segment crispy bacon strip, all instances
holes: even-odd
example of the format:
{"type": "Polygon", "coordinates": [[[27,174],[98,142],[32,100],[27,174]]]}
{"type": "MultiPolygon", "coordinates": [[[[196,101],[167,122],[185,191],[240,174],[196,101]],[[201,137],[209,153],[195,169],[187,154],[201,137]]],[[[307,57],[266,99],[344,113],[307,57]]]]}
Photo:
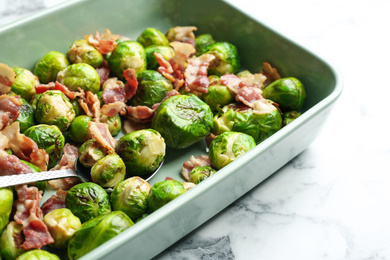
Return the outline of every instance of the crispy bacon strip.
{"type": "Polygon", "coordinates": [[[35,86],[36,92],[38,94],[43,93],[49,90],[58,90],[64,93],[67,97],[71,99],[76,99],[74,98],[82,96],[84,95],[84,91],[82,89],[78,89],[81,91],[79,92],[77,92],[69,90],[66,86],[57,81],[55,82],[50,82],[47,84],[39,84],[35,86]]]}
{"type": "Polygon", "coordinates": [[[91,34],[84,37],[87,42],[93,46],[102,54],[107,54],[111,52],[116,49],[117,44],[116,40],[112,36],[111,32],[107,29],[106,30],[107,37],[105,34],[102,35],[97,31],[94,38],[92,34],[91,34]]]}
{"type": "Polygon", "coordinates": [[[189,160],[184,162],[182,167],[181,174],[185,181],[191,182],[190,176],[190,172],[191,172],[193,168],[200,166],[210,166],[211,168],[211,165],[209,157],[206,155],[201,155],[194,157],[195,156],[191,156],[189,160]]]}
{"type": "Polygon", "coordinates": [[[35,187],[27,187],[27,185],[21,185],[14,187],[17,193],[18,199],[14,203],[16,210],[14,217],[15,221],[23,226],[23,233],[25,237],[24,243],[22,244],[22,248],[26,250],[35,249],[39,249],[43,246],[47,245],[54,242],[54,240],[51,236],[46,226],[42,220],[42,213],[39,204],[42,198],[41,192],[35,187]]]}
{"type": "Polygon", "coordinates": [[[125,86],[123,82],[114,77],[107,80],[106,81],[103,86],[102,98],[105,104],[107,104],[117,102],[126,102],[126,95],[125,86]]]}
{"type": "Polygon", "coordinates": [[[41,208],[43,215],[45,215],[50,212],[56,209],[64,208],[66,207],[65,202],[65,201],[68,191],[64,191],[63,189],[59,188],[56,193],[56,195],[52,195],[49,199],[42,204],[41,208]]]}
{"type": "Polygon", "coordinates": [[[211,54],[203,54],[203,55],[189,59],[187,67],[184,72],[185,80],[185,90],[188,92],[196,91],[202,93],[207,93],[209,84],[210,82],[207,76],[207,70],[210,64],[215,58],[215,56],[211,54]]]}
{"type": "Polygon", "coordinates": [[[39,84],[35,86],[36,92],[36,94],[40,94],[45,92],[49,90],[53,90],[57,89],[55,88],[55,84],[54,82],[50,82],[47,84],[39,84]]]}
{"type": "Polygon", "coordinates": [[[20,107],[22,103],[21,99],[20,101],[20,96],[10,96],[4,94],[0,96],[0,130],[4,128],[8,125],[15,121],[18,117],[20,113],[20,107]]]}
{"type": "Polygon", "coordinates": [[[121,111],[121,115],[126,117],[129,119],[139,123],[146,123],[151,121],[155,111],[152,109],[146,106],[127,106],[126,109],[125,109],[121,111]]]}
{"type": "Polygon", "coordinates": [[[108,125],[104,123],[98,123],[90,121],[88,130],[91,135],[91,137],[95,139],[102,147],[106,148],[108,153],[110,154],[115,152],[116,141],[112,136],[108,128],[108,125]]]}
{"type": "Polygon", "coordinates": [[[1,176],[11,175],[33,173],[30,167],[22,163],[18,157],[14,155],[6,155],[5,157],[1,157],[0,160],[0,176],[1,176]]]}
{"type": "Polygon", "coordinates": [[[126,99],[128,100],[132,98],[136,93],[138,86],[138,82],[135,69],[129,69],[126,69],[123,74],[126,80],[127,81],[125,85],[126,99]]]}
{"type": "Polygon", "coordinates": [[[266,76],[267,79],[266,80],[264,83],[264,87],[268,86],[271,83],[276,80],[281,78],[280,74],[278,73],[277,69],[273,68],[268,62],[263,62],[263,65],[261,73],[266,76]]]}
{"type": "Polygon", "coordinates": [[[46,151],[45,149],[38,149],[37,151],[33,151],[30,155],[31,160],[30,162],[37,166],[43,171],[47,171],[47,168],[49,160],[49,156],[46,151]]]}
{"type": "Polygon", "coordinates": [[[104,58],[103,61],[101,65],[97,68],[96,69],[97,72],[99,76],[100,80],[100,85],[102,86],[109,77],[111,70],[108,63],[104,58]]]}
{"type": "Polygon", "coordinates": [[[170,42],[177,41],[190,44],[194,46],[195,48],[195,36],[193,32],[197,30],[197,27],[193,26],[178,26],[173,28],[172,28],[168,31],[167,36],[167,37],[170,42]]]}
{"type": "Polygon", "coordinates": [[[78,99],[78,101],[80,105],[88,116],[93,117],[95,122],[99,122],[100,118],[101,111],[100,110],[100,101],[97,95],[89,91],[86,91],[86,96],[87,97],[78,99]]]}
{"type": "Polygon", "coordinates": [[[16,78],[16,74],[15,74],[14,70],[7,65],[2,63],[0,63],[0,94],[5,94],[11,91],[11,87],[16,78]]]}
{"type": "Polygon", "coordinates": [[[117,102],[106,104],[101,108],[101,112],[102,114],[107,116],[110,117],[114,116],[122,111],[126,106],[126,104],[122,102],[118,101],[117,102]]]}
{"type": "Polygon", "coordinates": [[[256,102],[259,100],[263,99],[262,94],[261,96],[262,92],[261,89],[253,87],[244,86],[240,88],[236,96],[236,100],[241,102],[250,107],[253,107],[255,102],[256,102]]]}

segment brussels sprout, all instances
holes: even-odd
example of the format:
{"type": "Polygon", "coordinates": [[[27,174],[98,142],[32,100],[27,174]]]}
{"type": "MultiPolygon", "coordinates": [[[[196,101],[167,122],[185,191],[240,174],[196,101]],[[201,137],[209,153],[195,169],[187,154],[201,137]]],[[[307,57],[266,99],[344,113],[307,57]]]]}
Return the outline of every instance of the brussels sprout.
{"type": "Polygon", "coordinates": [[[139,73],[137,77],[138,85],[136,93],[130,101],[133,106],[143,106],[141,105],[147,106],[151,108],[153,105],[162,101],[168,91],[172,90],[172,83],[160,73],[156,71],[150,70],[146,70],[139,73]]]}
{"type": "Polygon", "coordinates": [[[135,69],[136,73],[141,72],[145,70],[147,66],[146,57],[145,51],[143,47],[139,42],[131,41],[125,41],[119,44],[118,44],[116,48],[112,53],[108,61],[108,62],[113,73],[121,80],[125,80],[123,73],[125,70],[130,68],[135,69]]]}
{"type": "Polygon", "coordinates": [[[155,28],[146,28],[139,36],[137,39],[137,40],[143,47],[147,47],[152,45],[156,45],[169,46],[169,42],[167,38],[162,32],[155,28]]]}
{"type": "Polygon", "coordinates": [[[105,123],[108,125],[108,128],[112,136],[115,136],[121,132],[122,126],[122,122],[121,118],[119,114],[115,114],[117,115],[110,117],[105,116],[107,115],[102,114],[100,118],[100,122],[105,123]]]}
{"type": "Polygon", "coordinates": [[[212,36],[211,34],[203,34],[201,35],[200,35],[195,38],[195,42],[196,54],[198,56],[204,53],[206,47],[210,45],[215,43],[215,41],[212,36]]]}
{"type": "Polygon", "coordinates": [[[84,63],[77,63],[71,65],[63,70],[64,71],[59,72],[57,77],[57,81],[64,85],[73,91],[78,91],[78,87],[86,91],[90,91],[95,94],[100,90],[100,78],[97,72],[91,65],[84,63]]]}
{"type": "Polygon", "coordinates": [[[169,61],[175,55],[175,51],[170,46],[152,45],[145,48],[145,52],[147,61],[147,69],[150,70],[157,70],[160,66],[154,54],[155,53],[159,53],[163,56],[165,60],[169,61]]]}
{"type": "Polygon", "coordinates": [[[290,123],[300,116],[301,114],[300,112],[294,111],[290,111],[283,114],[284,125],[286,125],[290,123]]]}
{"type": "Polygon", "coordinates": [[[245,70],[243,71],[242,71],[238,73],[237,72],[237,76],[241,78],[244,77],[250,76],[253,75],[250,71],[246,70],[245,70]]]}
{"type": "Polygon", "coordinates": [[[32,96],[36,94],[36,91],[35,86],[40,83],[39,82],[38,77],[36,76],[30,71],[29,70],[17,67],[14,67],[13,69],[16,75],[16,78],[14,82],[11,86],[11,91],[19,95],[20,95],[24,100],[25,98],[28,102],[32,96]]]}
{"type": "Polygon", "coordinates": [[[68,248],[68,256],[70,260],[77,259],[81,258],[81,257],[104,243],[127,229],[134,224],[132,220],[124,213],[120,211],[113,211],[113,212],[101,215],[84,223],[78,231],[73,235],[69,241],[68,248]]]}
{"type": "Polygon", "coordinates": [[[215,84],[219,81],[220,77],[216,75],[209,75],[208,77],[210,84],[210,85],[215,84]]]}
{"type": "Polygon", "coordinates": [[[85,40],[83,38],[82,40],[78,40],[73,42],[70,48],[67,53],[67,57],[70,62],[73,63],[85,63],[90,65],[95,68],[96,68],[100,66],[103,60],[103,55],[85,40]]]}
{"type": "Polygon", "coordinates": [[[212,175],[217,171],[209,166],[198,166],[194,168],[193,169],[189,174],[190,176],[191,182],[198,184],[206,179],[212,175]]]}
{"type": "Polygon", "coordinates": [[[132,177],[123,181],[116,186],[113,190],[111,194],[111,202],[113,210],[121,211],[127,214],[134,221],[140,218],[146,212],[147,208],[147,198],[151,187],[149,183],[143,179],[139,177],[132,177]]]}
{"type": "Polygon", "coordinates": [[[20,108],[20,113],[16,121],[19,121],[20,128],[20,132],[22,133],[27,129],[32,126],[35,125],[34,113],[34,109],[33,106],[28,103],[25,99],[21,98],[22,104],[20,108]]]}
{"type": "Polygon", "coordinates": [[[102,96],[103,91],[102,90],[96,93],[99,100],[101,106],[103,106],[105,104],[103,99],[102,96]]]}
{"type": "Polygon", "coordinates": [[[209,74],[214,74],[220,76],[227,74],[235,74],[239,71],[240,67],[240,58],[238,54],[237,48],[232,44],[227,42],[219,42],[209,45],[205,49],[205,53],[212,54],[217,58],[210,64],[208,71],[209,74]]]}
{"type": "Polygon", "coordinates": [[[11,188],[0,188],[0,235],[9,222],[9,218],[12,210],[13,200],[13,192],[11,188]]]}
{"type": "Polygon", "coordinates": [[[225,132],[217,136],[211,143],[209,147],[209,155],[210,161],[213,167],[217,169],[220,169],[232,162],[240,156],[244,154],[248,151],[256,146],[255,141],[252,136],[242,133],[229,131],[231,132],[225,132]]]}
{"type": "Polygon", "coordinates": [[[186,192],[186,190],[182,184],[178,181],[177,180],[169,179],[170,180],[166,180],[155,183],[152,187],[149,193],[148,199],[147,200],[147,204],[150,211],[153,212],[165,205],[179,196],[186,192]]]}
{"type": "Polygon", "coordinates": [[[91,171],[91,175],[93,182],[98,184],[103,187],[107,188],[112,187],[123,181],[126,173],[126,167],[122,159],[116,154],[109,154],[104,157],[96,162],[92,167],[91,171]]]}
{"type": "Polygon", "coordinates": [[[91,139],[91,136],[88,130],[89,126],[88,122],[94,120],[90,117],[85,115],[80,115],[82,116],[75,117],[75,118],[70,125],[68,129],[68,137],[73,141],[78,143],[82,143],[87,141],[87,140],[91,139]]]}
{"type": "Polygon", "coordinates": [[[74,215],[68,208],[60,208],[52,211],[48,213],[44,216],[43,221],[46,225],[49,231],[55,242],[49,245],[57,248],[66,248],[69,240],[74,233],[81,227],[81,222],[79,218],[74,215]]]}
{"type": "Polygon", "coordinates": [[[71,210],[73,214],[79,218],[83,223],[98,216],[106,213],[111,212],[111,207],[108,194],[106,192],[102,187],[94,183],[88,183],[81,183],[74,186],[68,191],[65,202],[67,208],[71,210]]]}
{"type": "Polygon", "coordinates": [[[33,105],[36,109],[34,113],[36,122],[40,124],[56,125],[61,131],[66,130],[69,126],[75,117],[75,113],[72,105],[69,100],[61,91],[55,90],[51,90],[40,94],[38,94],[34,100],[33,105]]]}
{"type": "Polygon", "coordinates": [[[79,149],[79,159],[80,163],[86,167],[92,167],[97,161],[105,156],[107,152],[107,150],[103,147],[94,139],[89,139],[89,140],[82,144],[79,149]]]}
{"type": "Polygon", "coordinates": [[[160,133],[152,129],[144,129],[128,133],[119,139],[115,149],[118,154],[123,160],[126,166],[126,171],[129,176],[143,176],[152,172],[158,168],[165,155],[166,147],[164,140],[161,136],[160,133]]]}
{"type": "Polygon", "coordinates": [[[62,133],[58,127],[54,125],[49,125],[41,124],[39,125],[33,126],[27,129],[24,133],[25,135],[35,141],[40,149],[45,149],[49,156],[49,162],[48,167],[49,169],[56,165],[57,161],[62,157],[63,152],[63,148],[65,144],[65,139],[62,133]]]}
{"type": "Polygon", "coordinates": [[[44,250],[39,249],[35,249],[24,253],[15,259],[18,260],[60,260],[60,258],[56,255],[44,250]]]}
{"type": "Polygon", "coordinates": [[[63,70],[70,65],[70,64],[65,55],[62,53],[54,51],[50,51],[41,58],[36,64],[33,72],[39,79],[40,83],[46,84],[50,82],[54,82],[56,80],[58,72],[62,71],[63,70]]]}
{"type": "Polygon", "coordinates": [[[85,113],[79,102],[78,103],[79,98],[74,98],[76,99],[71,99],[69,100],[72,105],[73,108],[75,112],[75,117],[82,115],[85,115],[85,113]]]}
{"type": "Polygon", "coordinates": [[[23,230],[23,226],[14,221],[11,221],[4,230],[0,238],[0,256],[1,256],[3,260],[13,260],[18,256],[24,253],[25,251],[21,246],[24,240],[23,230]]]}
{"type": "Polygon", "coordinates": [[[264,98],[270,99],[278,104],[282,111],[297,110],[301,109],[303,106],[305,101],[306,95],[305,89],[302,83],[298,79],[291,77],[286,78],[282,78],[277,80],[273,82],[264,89],[262,94],[264,98]]]}
{"type": "MultiPolygon", "coordinates": [[[[45,181],[39,181],[34,183],[29,185],[29,186],[31,185],[37,187],[40,191],[45,192],[47,186],[47,182],[45,181]]],[[[23,160],[19,160],[24,164],[27,165],[32,171],[33,172],[40,172],[42,171],[39,167],[32,163],[23,160]]]]}
{"type": "Polygon", "coordinates": [[[203,99],[205,103],[209,105],[212,111],[216,111],[218,107],[222,107],[233,102],[234,101],[234,97],[232,93],[227,86],[224,85],[218,82],[218,83],[210,85],[207,93],[203,94],[202,99],[203,99]]]}
{"type": "Polygon", "coordinates": [[[160,132],[164,139],[168,147],[175,148],[184,148],[189,146],[200,140],[208,134],[212,127],[212,119],[213,115],[209,106],[197,97],[194,95],[186,96],[188,95],[177,95],[169,98],[162,102],[156,111],[152,123],[152,128],[160,132]]]}

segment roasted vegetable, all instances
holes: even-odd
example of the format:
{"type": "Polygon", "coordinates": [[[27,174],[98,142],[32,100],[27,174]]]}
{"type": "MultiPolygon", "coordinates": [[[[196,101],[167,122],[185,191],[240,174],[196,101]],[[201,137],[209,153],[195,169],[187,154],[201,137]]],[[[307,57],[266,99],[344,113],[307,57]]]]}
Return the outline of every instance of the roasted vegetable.
{"type": "Polygon", "coordinates": [[[138,42],[141,43],[144,48],[148,47],[149,46],[154,45],[169,46],[169,42],[167,38],[162,32],[155,28],[146,28],[139,36],[137,39],[138,42]]]}
{"type": "Polygon", "coordinates": [[[13,191],[9,188],[0,188],[0,235],[6,226],[8,225],[13,203],[13,191]]]}
{"type": "Polygon", "coordinates": [[[79,160],[82,165],[86,167],[91,167],[99,160],[103,158],[106,154],[107,150],[103,147],[94,139],[89,139],[79,147],[79,160]]]}
{"type": "Polygon", "coordinates": [[[11,91],[18,95],[19,95],[24,99],[28,101],[30,100],[32,96],[36,94],[36,91],[35,86],[40,83],[39,82],[38,77],[36,76],[30,71],[29,70],[17,67],[14,67],[13,69],[16,75],[16,77],[15,81],[12,85],[11,87],[11,91]]]}
{"type": "Polygon", "coordinates": [[[83,143],[92,138],[88,130],[89,124],[87,123],[93,120],[91,117],[85,115],[81,115],[76,117],[75,118],[71,123],[68,129],[68,137],[73,141],[79,143],[83,143]]]}
{"type": "Polygon", "coordinates": [[[57,77],[58,72],[62,71],[63,70],[70,65],[69,61],[68,61],[66,56],[62,53],[54,51],[50,51],[41,58],[36,64],[33,72],[39,79],[40,83],[46,84],[50,82],[55,82],[57,77]]]}
{"type": "Polygon", "coordinates": [[[67,53],[67,57],[70,62],[73,63],[85,63],[90,65],[95,68],[99,67],[103,61],[103,57],[99,51],[89,44],[86,40],[82,39],[83,40],[78,40],[73,42],[70,48],[67,53]]]}
{"type": "Polygon", "coordinates": [[[23,242],[23,226],[19,224],[14,221],[11,221],[4,230],[0,238],[0,256],[5,260],[13,260],[18,256],[24,253],[26,251],[20,246],[23,242]]]}
{"type": "Polygon", "coordinates": [[[149,193],[148,199],[147,200],[147,204],[150,211],[153,212],[165,205],[179,196],[186,192],[186,190],[182,184],[179,181],[175,180],[165,180],[156,183],[153,185],[149,193]]]}
{"type": "Polygon", "coordinates": [[[190,175],[191,182],[198,184],[206,179],[215,173],[216,173],[216,170],[209,166],[197,166],[192,169],[189,175],[190,175]]]}
{"type": "Polygon", "coordinates": [[[72,91],[78,91],[78,87],[86,91],[90,91],[95,94],[100,90],[100,78],[96,70],[91,65],[84,63],[77,63],[69,66],[62,71],[58,73],[57,81],[64,85],[72,91]]]}
{"type": "Polygon", "coordinates": [[[91,176],[94,183],[96,183],[105,188],[111,188],[123,181],[126,173],[126,167],[122,159],[118,155],[114,153],[115,154],[110,154],[100,159],[92,166],[91,171],[91,176]]]}
{"type": "Polygon", "coordinates": [[[225,74],[234,74],[238,73],[241,65],[240,63],[240,59],[237,48],[233,44],[226,42],[216,42],[216,43],[208,45],[205,49],[204,53],[213,54],[216,58],[210,65],[208,72],[208,74],[221,76],[225,74]]]}

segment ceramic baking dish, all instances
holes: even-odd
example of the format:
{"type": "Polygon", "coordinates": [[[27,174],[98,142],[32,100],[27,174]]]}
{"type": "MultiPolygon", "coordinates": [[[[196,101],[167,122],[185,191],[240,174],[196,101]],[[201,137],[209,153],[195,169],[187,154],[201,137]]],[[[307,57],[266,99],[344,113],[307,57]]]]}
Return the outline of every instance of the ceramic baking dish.
{"type": "MultiPolygon", "coordinates": [[[[307,97],[302,116],[270,137],[246,154],[191,190],[176,199],[119,235],[83,257],[82,259],[150,259],[215,215],[272,174],[305,149],[318,135],[342,89],[340,73],[330,64],[312,52],[279,34],[259,21],[248,16],[223,1],[211,0],[118,0],[114,1],[96,0],[70,1],[0,28],[0,62],[13,66],[25,67],[32,70],[37,60],[47,52],[53,50],[66,53],[72,41],[82,38],[86,35],[109,28],[113,33],[119,34],[135,39],[146,27],[155,27],[164,32],[176,25],[193,25],[199,28],[196,34],[211,33],[217,41],[228,41],[237,46],[244,67],[253,72],[259,72],[263,61],[267,61],[276,67],[282,76],[294,76],[302,81],[306,89],[307,97]]],[[[158,174],[152,179],[151,184],[164,179],[169,176],[180,180],[180,166],[192,155],[206,154],[206,144],[202,141],[187,149],[183,150],[168,150],[164,165],[158,174]]],[[[66,252],[61,257],[66,258],[66,252]]]]}

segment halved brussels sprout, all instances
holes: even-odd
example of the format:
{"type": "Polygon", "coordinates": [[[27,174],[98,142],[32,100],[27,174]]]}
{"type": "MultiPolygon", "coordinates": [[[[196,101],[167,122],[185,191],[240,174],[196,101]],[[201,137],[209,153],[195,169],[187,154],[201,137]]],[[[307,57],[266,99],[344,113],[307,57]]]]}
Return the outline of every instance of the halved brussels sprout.
{"type": "Polygon", "coordinates": [[[19,121],[20,131],[20,133],[22,133],[27,129],[32,126],[35,125],[34,113],[34,109],[33,106],[28,103],[25,99],[21,98],[22,104],[20,107],[20,113],[16,121],[19,121]]]}
{"type": "Polygon", "coordinates": [[[277,103],[282,111],[298,110],[302,108],[304,104],[306,96],[305,88],[301,82],[297,79],[293,77],[286,78],[282,78],[277,80],[273,82],[264,89],[262,93],[263,97],[271,100],[277,103]]]}
{"type": "Polygon", "coordinates": [[[232,103],[234,100],[234,96],[227,86],[224,85],[218,82],[218,83],[214,84],[210,84],[209,89],[208,87],[208,92],[203,94],[202,99],[205,103],[209,105],[212,111],[216,111],[218,109],[216,108],[221,108],[226,105],[232,103]]]}
{"type": "Polygon", "coordinates": [[[101,215],[84,223],[80,229],[75,233],[69,241],[68,248],[68,256],[70,260],[77,259],[81,258],[81,257],[104,243],[127,229],[134,224],[132,220],[124,213],[120,211],[113,211],[113,212],[101,215]]]}
{"type": "Polygon", "coordinates": [[[119,44],[118,44],[116,48],[109,57],[108,62],[113,73],[121,80],[125,80],[123,73],[125,70],[130,68],[135,69],[136,73],[138,73],[145,70],[147,66],[146,57],[145,51],[143,47],[139,42],[133,41],[125,41],[119,44]]]}
{"type": "Polygon", "coordinates": [[[162,32],[155,28],[146,28],[139,36],[137,39],[137,40],[144,48],[152,45],[156,45],[169,46],[169,42],[167,38],[162,32]]]}
{"type": "Polygon", "coordinates": [[[166,147],[164,140],[161,136],[160,133],[152,129],[144,129],[128,133],[119,139],[115,149],[117,153],[123,160],[126,166],[126,171],[129,176],[142,176],[152,172],[158,168],[165,155],[166,147]]]}
{"type": "Polygon", "coordinates": [[[134,106],[143,106],[141,105],[147,106],[151,108],[153,105],[162,101],[168,91],[172,90],[173,87],[171,81],[164,77],[163,75],[156,71],[150,70],[146,70],[141,72],[137,75],[138,85],[136,93],[129,102],[134,106]]]}
{"type": "Polygon", "coordinates": [[[44,216],[43,220],[55,242],[49,245],[58,248],[66,248],[69,240],[72,236],[81,226],[81,222],[79,218],[74,215],[68,208],[60,208],[52,211],[48,213],[44,216]]]}
{"type": "Polygon", "coordinates": [[[65,202],[67,208],[71,210],[73,214],[79,218],[83,223],[98,216],[104,214],[111,212],[111,207],[109,197],[106,191],[102,187],[97,184],[88,182],[89,183],[81,183],[74,186],[68,191],[65,202]]]}
{"type": "Polygon", "coordinates": [[[97,161],[105,156],[107,152],[106,148],[102,147],[95,139],[89,139],[89,140],[82,144],[79,149],[79,160],[82,165],[86,167],[92,167],[97,161]]]}
{"type": "Polygon", "coordinates": [[[162,102],[156,111],[152,121],[152,128],[160,132],[164,139],[168,147],[175,148],[184,148],[191,145],[205,137],[211,129],[213,124],[212,121],[213,114],[209,106],[197,97],[194,95],[186,96],[188,95],[177,95],[169,98],[162,102]]]}
{"type": "Polygon", "coordinates": [[[29,128],[24,132],[25,135],[35,141],[40,149],[45,149],[49,156],[49,162],[48,167],[49,169],[56,165],[57,161],[62,157],[63,152],[63,148],[65,144],[65,139],[62,133],[58,127],[54,125],[50,125],[40,124],[41,125],[36,125],[29,128]]]}
{"type": "Polygon", "coordinates": [[[5,260],[13,260],[18,256],[24,253],[25,251],[21,246],[24,240],[23,237],[24,237],[23,232],[23,226],[14,221],[11,221],[4,230],[0,238],[0,256],[5,260]]]}
{"type": "Polygon", "coordinates": [[[73,63],[85,63],[90,65],[95,68],[99,67],[103,61],[103,57],[101,53],[97,50],[85,40],[81,38],[81,40],[74,41],[71,46],[67,53],[67,57],[70,62],[73,63]]]}
{"type": "Polygon", "coordinates": [[[198,184],[206,179],[215,173],[216,173],[216,170],[209,166],[198,166],[194,168],[193,168],[189,175],[190,175],[190,179],[192,183],[198,184]]]}
{"type": "Polygon", "coordinates": [[[113,190],[111,194],[111,201],[113,209],[117,211],[121,211],[125,213],[134,221],[138,220],[147,210],[147,198],[151,187],[149,183],[143,179],[139,177],[131,177],[118,184],[113,190]]]}
{"type": "Polygon", "coordinates": [[[44,250],[40,249],[35,249],[26,252],[19,256],[16,260],[60,260],[60,258],[56,255],[44,250]]]}
{"type": "Polygon", "coordinates": [[[195,45],[196,51],[196,55],[198,56],[204,53],[207,46],[208,46],[215,43],[215,41],[212,36],[211,34],[204,34],[200,35],[195,38],[195,42],[196,46],[195,45]]]}
{"type": "Polygon", "coordinates": [[[116,154],[110,154],[100,159],[92,166],[91,171],[91,175],[93,182],[98,184],[103,187],[108,188],[113,187],[119,183],[123,181],[126,173],[126,167],[122,159],[116,154]]]}
{"type": "Polygon", "coordinates": [[[237,48],[232,44],[227,42],[217,42],[207,46],[204,53],[213,54],[216,58],[210,65],[208,71],[209,74],[221,76],[225,74],[235,74],[239,71],[240,67],[240,58],[238,54],[237,48]]]}
{"type": "Polygon", "coordinates": [[[150,211],[153,212],[165,205],[179,196],[186,192],[186,190],[182,184],[178,181],[169,179],[170,180],[166,180],[155,183],[152,187],[149,193],[148,199],[147,200],[147,204],[150,211]]]}
{"type": "Polygon", "coordinates": [[[294,111],[288,111],[290,112],[283,113],[284,126],[285,125],[286,125],[290,123],[300,116],[301,114],[300,112],[294,111]]]}
{"type": "Polygon", "coordinates": [[[8,224],[9,222],[9,218],[12,210],[13,200],[13,192],[11,188],[0,188],[0,234],[2,233],[4,229],[8,224]]]}
{"type": "Polygon", "coordinates": [[[47,83],[56,81],[57,76],[58,72],[62,71],[63,70],[70,65],[69,61],[68,61],[66,56],[62,53],[54,51],[50,51],[41,58],[36,64],[33,72],[39,79],[40,83],[47,84],[47,83]]]}
{"type": "Polygon", "coordinates": [[[100,118],[100,122],[105,123],[108,125],[108,128],[112,136],[115,136],[120,133],[120,132],[122,128],[122,122],[121,118],[119,114],[115,114],[117,115],[110,117],[105,116],[107,115],[102,114],[100,118]]]}
{"type": "Polygon", "coordinates": [[[169,61],[175,54],[175,52],[172,47],[168,46],[156,45],[152,45],[145,48],[146,57],[147,61],[147,69],[150,70],[157,70],[160,66],[155,57],[154,53],[159,53],[163,56],[166,61],[169,61]]]}
{"type": "Polygon", "coordinates": [[[68,129],[68,137],[73,141],[79,143],[83,143],[92,138],[88,130],[89,126],[88,122],[94,120],[90,117],[86,115],[76,116],[75,118],[71,123],[68,129]]]}
{"type": "Polygon", "coordinates": [[[64,85],[72,91],[78,91],[78,87],[86,91],[90,91],[95,94],[100,90],[100,78],[96,70],[91,65],[84,63],[77,63],[69,66],[60,72],[59,72],[57,77],[57,81],[64,85]]]}
{"type": "MultiPolygon", "coordinates": [[[[31,186],[29,185],[36,187],[41,191],[44,193],[46,189],[47,185],[47,181],[37,181],[39,182],[31,183],[27,186],[31,186]]],[[[36,172],[40,172],[42,171],[39,167],[32,163],[23,160],[20,160],[23,164],[27,165],[31,169],[33,173],[36,172]]]]}
{"type": "Polygon", "coordinates": [[[62,131],[67,129],[75,117],[75,113],[72,105],[67,97],[61,91],[57,90],[51,90],[37,95],[33,103],[33,107],[35,107],[35,111],[34,113],[36,122],[39,124],[55,125],[62,131]]]}
{"type": "Polygon", "coordinates": [[[17,67],[14,67],[13,69],[16,75],[16,77],[15,81],[11,86],[11,91],[19,95],[24,99],[28,101],[30,100],[32,96],[36,94],[36,91],[35,86],[40,83],[39,82],[38,77],[36,76],[30,71],[26,69],[17,67]]]}
{"type": "Polygon", "coordinates": [[[252,136],[242,133],[229,131],[231,132],[225,132],[217,136],[211,143],[209,147],[209,155],[210,161],[213,167],[217,169],[220,169],[237,159],[240,156],[244,154],[256,146],[255,141],[252,136]]]}

